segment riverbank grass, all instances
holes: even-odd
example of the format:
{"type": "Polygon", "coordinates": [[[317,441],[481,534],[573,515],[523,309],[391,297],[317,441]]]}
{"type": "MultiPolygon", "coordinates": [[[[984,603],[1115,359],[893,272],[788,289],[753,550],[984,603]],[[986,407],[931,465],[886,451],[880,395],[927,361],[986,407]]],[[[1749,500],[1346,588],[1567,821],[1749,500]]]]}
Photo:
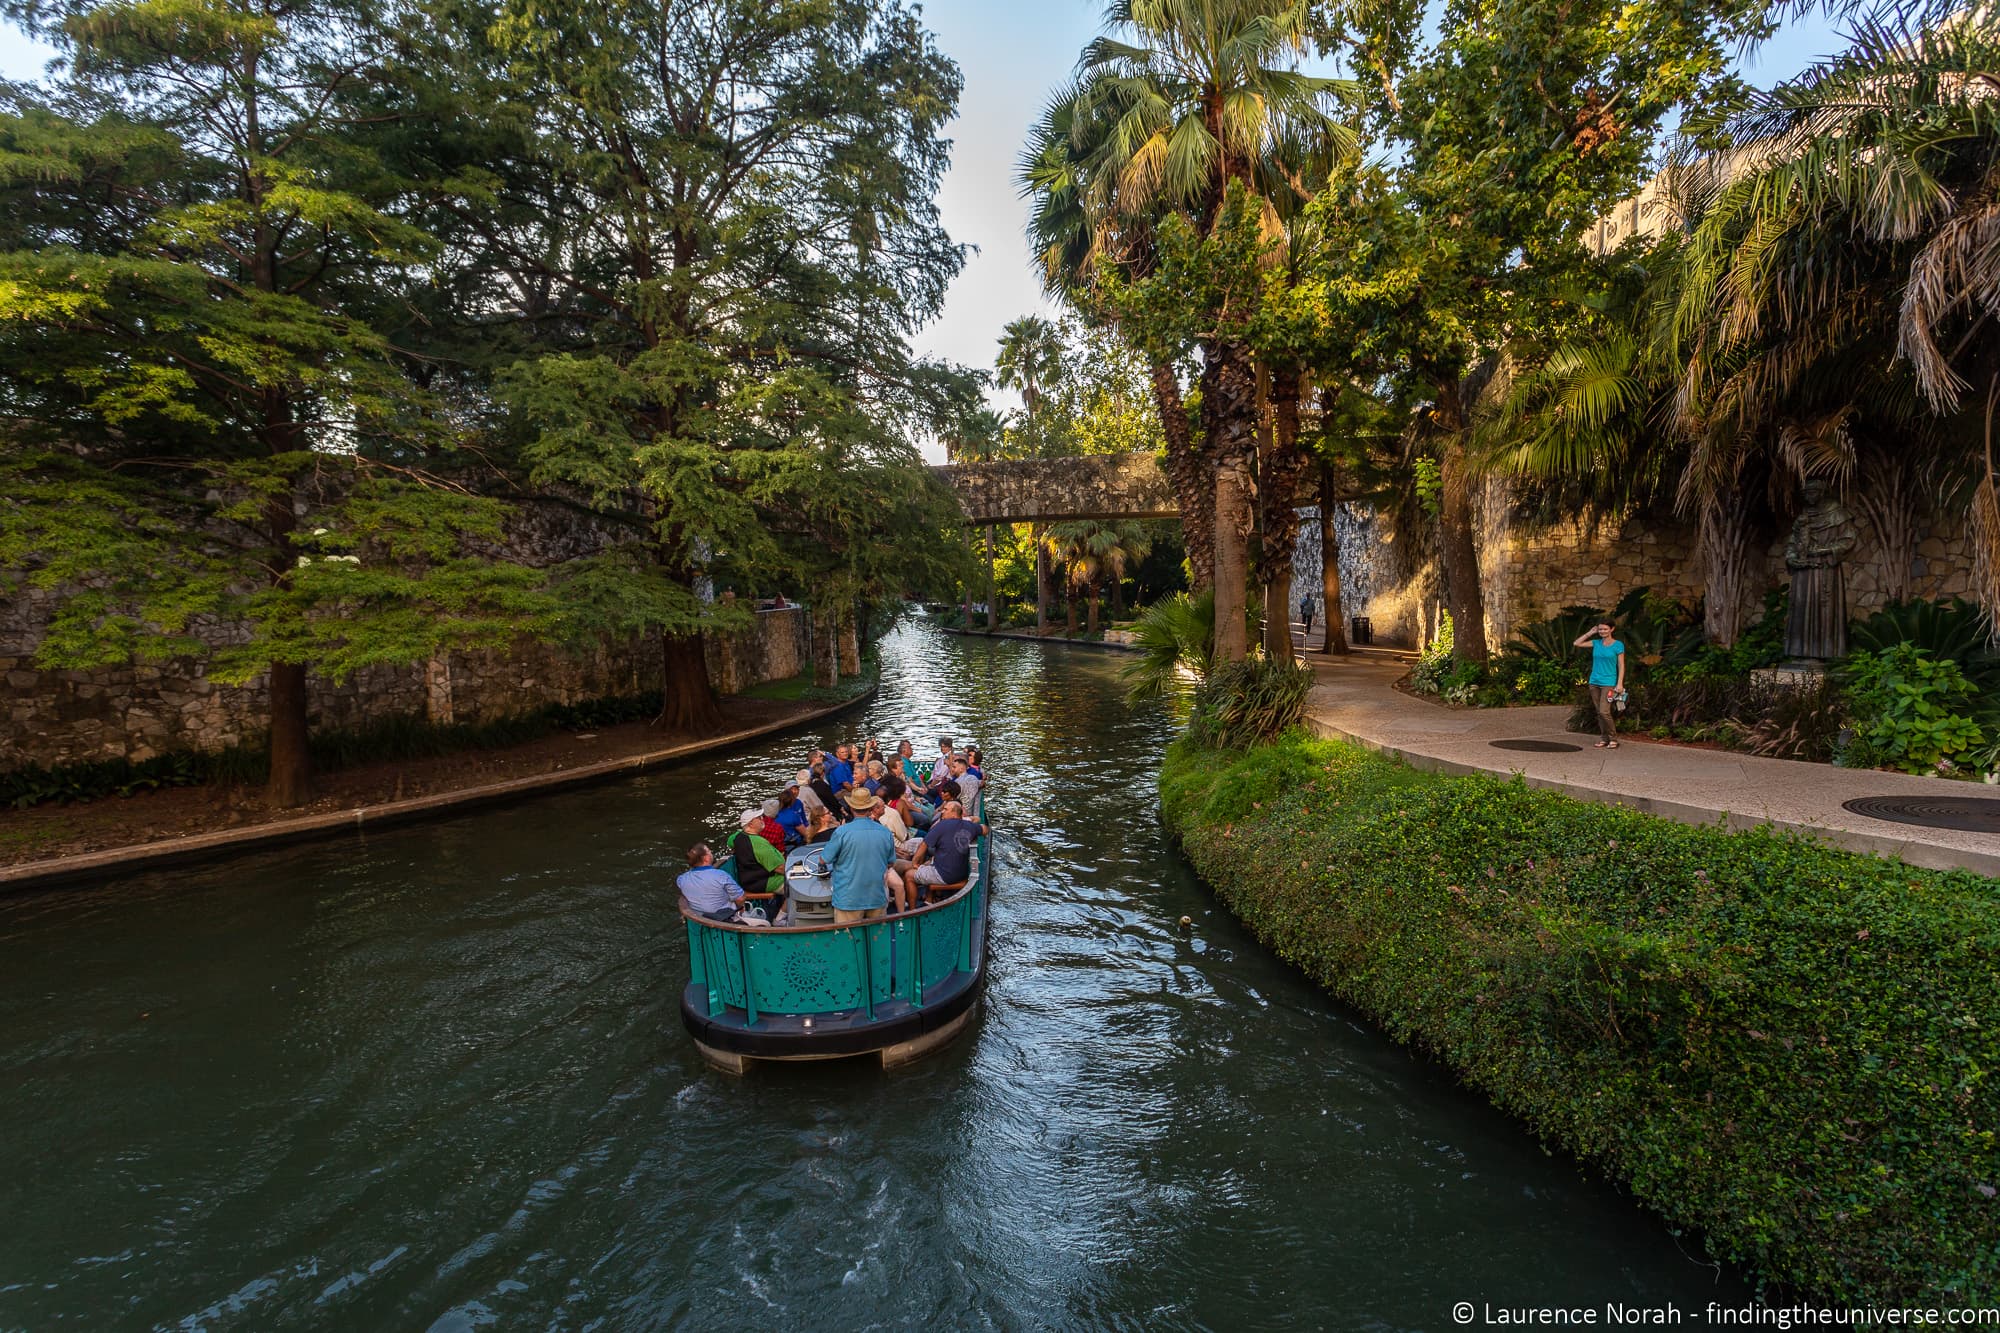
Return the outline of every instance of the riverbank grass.
{"type": "Polygon", "coordinates": [[[1248,752],[1205,750],[1183,739],[1170,750],[1160,777],[1163,817],[1199,873],[1267,945],[1397,1037],[1437,1056],[1548,1142],[1588,1159],[1674,1223],[1703,1230],[1713,1251],[1779,1283],[1832,1298],[1918,1298],[1937,1304],[1991,1303],[2000,1272],[2000,880],[1915,869],[1777,834],[1692,827],[1495,778],[1430,775],[1346,743],[1314,740],[1297,731],[1248,752]]]}

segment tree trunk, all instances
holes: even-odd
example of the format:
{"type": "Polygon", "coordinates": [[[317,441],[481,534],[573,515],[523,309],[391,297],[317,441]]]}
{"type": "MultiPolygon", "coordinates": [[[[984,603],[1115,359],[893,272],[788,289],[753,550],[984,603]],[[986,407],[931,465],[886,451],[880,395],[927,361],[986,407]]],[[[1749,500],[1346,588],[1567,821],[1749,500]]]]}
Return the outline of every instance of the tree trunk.
{"type": "Polygon", "coordinates": [[[1205,450],[1194,438],[1176,374],[1167,362],[1155,362],[1151,367],[1154,393],[1167,446],[1167,470],[1181,515],[1184,543],[1191,575],[1192,590],[1197,593],[1214,585],[1213,482],[1205,450]]]}
{"type": "Polygon", "coordinates": [[[709,680],[703,635],[662,636],[663,698],[659,724],[670,730],[700,736],[716,734],[722,730],[723,721],[718,701],[709,680]]]}
{"type": "Polygon", "coordinates": [[[1293,652],[1289,619],[1293,606],[1293,574],[1299,527],[1298,494],[1311,460],[1299,449],[1301,376],[1297,368],[1275,368],[1270,375],[1271,434],[1269,448],[1263,453],[1260,486],[1262,547],[1260,564],[1264,573],[1266,629],[1265,652],[1271,660],[1288,660],[1293,652]]]}
{"type": "Polygon", "coordinates": [[[1100,631],[1100,616],[1101,584],[1093,579],[1089,586],[1088,614],[1086,632],[1089,636],[1096,637],[1100,631]]]}
{"type": "MultiPolygon", "coordinates": [[[[311,770],[308,714],[309,698],[305,664],[273,662],[269,672],[268,770],[265,797],[267,804],[278,810],[302,805],[311,798],[311,770]]],[[[290,540],[298,524],[290,487],[266,501],[265,520],[274,550],[275,585],[283,587],[289,579],[297,557],[290,540]]],[[[273,453],[282,451],[293,436],[289,405],[279,394],[270,393],[265,398],[266,436],[273,453]]]]}
{"type": "Polygon", "coordinates": [[[997,588],[994,569],[995,555],[995,534],[994,525],[988,524],[986,530],[985,550],[986,554],[986,598],[987,602],[986,627],[989,634],[997,631],[997,588]]]}
{"type": "Polygon", "coordinates": [[[830,688],[838,684],[840,674],[837,644],[838,636],[836,618],[831,608],[822,600],[812,606],[812,652],[814,667],[814,685],[821,688],[830,688]]]}
{"type": "Polygon", "coordinates": [[[1484,662],[1488,656],[1484,620],[1483,592],[1480,584],[1472,498],[1473,479],[1464,444],[1465,424],[1456,380],[1439,392],[1438,419],[1447,436],[1440,464],[1441,482],[1441,561],[1446,587],[1446,597],[1454,622],[1454,656],[1461,661],[1484,662]]]}
{"type": "Polygon", "coordinates": [[[848,607],[846,615],[840,616],[836,638],[839,670],[842,675],[853,677],[861,675],[858,608],[848,607]]]}
{"type": "Polygon", "coordinates": [[[1040,525],[1033,525],[1030,530],[1035,549],[1036,620],[1037,635],[1046,634],[1048,614],[1048,586],[1046,553],[1040,538],[1040,525]]]}
{"type": "Polygon", "coordinates": [[[1220,665],[1243,661],[1247,654],[1246,613],[1249,550],[1247,544],[1254,507],[1255,488],[1250,467],[1256,453],[1256,388],[1246,348],[1239,344],[1215,343],[1204,349],[1203,404],[1204,435],[1214,466],[1214,523],[1215,663],[1220,665]]]}
{"type": "Polygon", "coordinates": [[[311,796],[311,772],[309,747],[307,670],[304,664],[275,662],[269,670],[269,768],[265,799],[274,808],[289,808],[304,804],[311,796]]]}
{"type": "Polygon", "coordinates": [[[1123,593],[1123,577],[1111,579],[1111,613],[1114,621],[1123,619],[1125,612],[1123,593]]]}
{"type": "Polygon", "coordinates": [[[1322,613],[1325,635],[1322,652],[1329,655],[1348,653],[1339,558],[1339,548],[1333,513],[1337,486],[1332,464],[1321,463],[1319,482],[1320,532],[1322,564],[1322,613]]]}
{"type": "Polygon", "coordinates": [[[1068,638],[1075,638],[1078,630],[1078,585],[1072,571],[1065,569],[1066,594],[1065,599],[1065,633],[1068,638]]]}
{"type": "Polygon", "coordinates": [[[1704,630],[1711,641],[1725,647],[1733,645],[1742,628],[1745,584],[1751,563],[1749,505],[1738,486],[1704,495],[1699,509],[1698,540],[1705,585],[1704,604],[1704,630]]]}

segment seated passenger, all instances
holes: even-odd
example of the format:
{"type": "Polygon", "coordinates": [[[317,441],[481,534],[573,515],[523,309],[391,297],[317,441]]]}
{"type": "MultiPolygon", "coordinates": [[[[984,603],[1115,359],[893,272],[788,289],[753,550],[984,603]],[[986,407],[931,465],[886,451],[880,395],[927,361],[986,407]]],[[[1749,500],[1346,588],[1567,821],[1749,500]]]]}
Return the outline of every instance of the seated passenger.
{"type": "Polygon", "coordinates": [[[958,756],[951,761],[952,779],[962,808],[968,810],[978,809],[976,802],[982,782],[980,778],[972,774],[964,757],[958,756]]]}
{"type": "Polygon", "coordinates": [[[824,756],[815,757],[810,770],[809,790],[813,792],[818,803],[838,821],[844,823],[849,817],[846,807],[826,776],[824,756]]]}
{"type": "Polygon", "coordinates": [[[901,802],[890,798],[886,791],[882,794],[883,806],[877,818],[890,832],[895,842],[897,858],[910,857],[920,840],[914,837],[901,808],[901,802]]]}
{"type": "Polygon", "coordinates": [[[983,783],[983,772],[981,752],[977,746],[969,746],[966,753],[968,771],[983,783]]]}
{"type": "Polygon", "coordinates": [[[784,855],[756,830],[763,820],[761,810],[745,810],[740,818],[741,827],[725,841],[725,868],[745,891],[752,893],[777,893],[782,895],[767,913],[775,921],[777,913],[775,907],[782,907],[784,855]]]}
{"type": "Polygon", "coordinates": [[[778,812],[783,810],[785,805],[773,796],[764,806],[764,818],[752,832],[777,849],[784,850],[784,825],[778,822],[778,812]]]}
{"type": "Polygon", "coordinates": [[[778,809],[774,819],[781,829],[784,839],[783,846],[788,849],[801,844],[806,839],[809,816],[800,786],[793,784],[787,786],[777,802],[778,809]]]}
{"type": "Polygon", "coordinates": [[[823,761],[826,780],[835,794],[842,794],[854,785],[855,775],[851,760],[852,750],[847,744],[836,745],[833,756],[823,761]]]}
{"type": "Polygon", "coordinates": [[[940,806],[945,800],[955,798],[958,794],[951,768],[950,756],[941,756],[934,766],[929,779],[923,790],[924,799],[934,806],[940,806]]]}
{"type": "Polygon", "coordinates": [[[924,782],[924,776],[915,758],[912,743],[906,739],[898,743],[897,749],[899,773],[906,783],[915,788],[921,788],[924,782]]]}
{"type": "Polygon", "coordinates": [[[969,879],[971,849],[978,838],[988,832],[984,825],[965,818],[960,802],[950,801],[945,804],[937,821],[925,835],[912,863],[897,868],[904,871],[906,880],[927,895],[947,887],[963,884],[969,879]]]}
{"type": "Polygon", "coordinates": [[[887,777],[886,765],[878,759],[868,762],[865,769],[866,775],[861,784],[872,795],[881,796],[882,781],[887,777]]]}
{"type": "Polygon", "coordinates": [[[821,807],[811,812],[806,845],[823,844],[830,839],[834,832],[842,826],[828,809],[821,807]]]}
{"type": "Polygon", "coordinates": [[[831,871],[832,904],[837,925],[883,915],[892,894],[901,902],[906,886],[894,870],[895,850],[891,832],[874,817],[882,807],[878,799],[864,792],[850,792],[846,798],[854,817],[828,839],[823,856],[831,871]]]}
{"type": "Polygon", "coordinates": [[[722,923],[769,924],[743,915],[740,910],[745,889],[726,873],[715,866],[713,851],[706,843],[698,842],[687,850],[688,869],[676,879],[677,886],[690,911],[703,918],[722,923]]]}

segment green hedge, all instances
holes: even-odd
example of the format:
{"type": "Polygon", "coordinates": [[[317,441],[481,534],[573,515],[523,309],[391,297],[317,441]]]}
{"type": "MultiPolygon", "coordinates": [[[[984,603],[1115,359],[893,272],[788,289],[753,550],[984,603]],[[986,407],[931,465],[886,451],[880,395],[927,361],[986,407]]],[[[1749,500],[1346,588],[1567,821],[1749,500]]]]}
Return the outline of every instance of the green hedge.
{"type": "Polygon", "coordinates": [[[1160,776],[1164,818],[1198,871],[1269,946],[1397,1037],[1435,1054],[1544,1138],[1593,1162],[1675,1223],[1703,1229],[1715,1251],[1777,1281],[1828,1297],[1918,1297],[1948,1305],[2000,1292],[2000,1089],[2000,880],[1913,869],[1779,834],[1692,827],[1496,779],[1433,776],[1346,744],[1309,740],[1296,732],[1244,755],[1175,745],[1160,776]]]}

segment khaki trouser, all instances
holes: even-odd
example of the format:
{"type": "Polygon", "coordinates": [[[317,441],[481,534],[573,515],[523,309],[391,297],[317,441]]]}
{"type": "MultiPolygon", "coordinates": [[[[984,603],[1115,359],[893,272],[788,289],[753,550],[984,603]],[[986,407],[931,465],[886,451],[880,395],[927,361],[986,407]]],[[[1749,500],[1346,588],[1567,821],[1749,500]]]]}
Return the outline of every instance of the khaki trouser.
{"type": "Polygon", "coordinates": [[[1605,740],[1616,740],[1616,730],[1611,698],[1615,687],[1592,684],[1589,688],[1592,702],[1601,734],[1605,740]]]}
{"type": "Polygon", "coordinates": [[[851,910],[834,908],[834,919],[836,924],[847,924],[871,918],[881,917],[885,915],[886,908],[882,907],[851,910]]]}

